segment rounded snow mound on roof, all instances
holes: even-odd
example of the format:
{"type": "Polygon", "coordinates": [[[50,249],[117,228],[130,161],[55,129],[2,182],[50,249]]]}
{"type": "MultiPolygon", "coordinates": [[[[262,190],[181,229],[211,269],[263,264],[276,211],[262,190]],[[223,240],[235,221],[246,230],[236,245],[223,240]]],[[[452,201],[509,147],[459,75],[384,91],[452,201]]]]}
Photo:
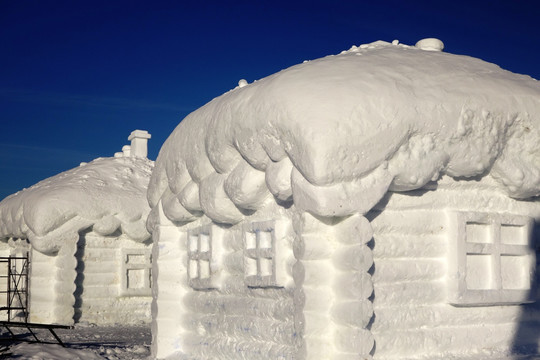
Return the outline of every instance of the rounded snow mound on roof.
{"type": "Polygon", "coordinates": [[[339,216],[368,211],[388,190],[405,191],[420,188],[444,174],[457,178],[489,176],[495,178],[511,197],[528,198],[540,195],[540,83],[527,76],[514,74],[479,59],[436,51],[424,51],[422,47],[442,49],[443,44],[431,39],[418,47],[380,41],[352,48],[340,54],[302,63],[250,84],[244,84],[213,100],[183,119],[161,149],[149,187],[149,201],[154,208],[161,199],[165,216],[174,221],[191,221],[204,213],[217,222],[232,223],[242,220],[244,214],[257,210],[272,194],[279,202],[294,199],[295,206],[321,216],[339,216]]]}
{"type": "Polygon", "coordinates": [[[120,232],[137,241],[145,241],[150,237],[145,224],[150,208],[146,199],[146,193],[154,162],[144,158],[123,157],[121,158],[100,158],[42,181],[31,187],[5,198],[0,204],[0,238],[27,238],[37,250],[47,253],[58,251],[65,241],[77,241],[81,230],[89,228],[102,235],[109,235],[120,232]]]}

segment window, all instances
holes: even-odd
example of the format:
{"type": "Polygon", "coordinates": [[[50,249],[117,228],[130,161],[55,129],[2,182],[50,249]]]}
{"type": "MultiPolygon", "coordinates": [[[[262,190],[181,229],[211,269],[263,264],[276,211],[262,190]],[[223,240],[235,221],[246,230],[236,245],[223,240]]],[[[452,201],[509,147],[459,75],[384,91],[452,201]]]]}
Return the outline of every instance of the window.
{"type": "Polygon", "coordinates": [[[206,225],[188,231],[187,243],[188,257],[188,267],[187,265],[188,281],[190,286],[196,289],[210,289],[219,287],[218,283],[219,279],[217,275],[221,251],[221,243],[217,240],[221,238],[218,234],[218,227],[214,225],[206,225]]]}
{"type": "Polygon", "coordinates": [[[528,217],[502,214],[468,212],[460,212],[455,215],[457,239],[451,239],[453,257],[450,269],[450,279],[451,283],[450,302],[456,305],[480,305],[515,304],[530,302],[534,301],[536,260],[532,240],[532,219],[528,217]]]}
{"type": "Polygon", "coordinates": [[[254,222],[245,226],[243,239],[244,245],[244,267],[245,283],[251,287],[285,287],[291,280],[286,270],[287,263],[286,250],[286,227],[283,222],[273,221],[264,221],[262,222],[254,222]]]}
{"type": "Polygon", "coordinates": [[[122,294],[126,296],[151,296],[151,249],[122,249],[122,294]]]}

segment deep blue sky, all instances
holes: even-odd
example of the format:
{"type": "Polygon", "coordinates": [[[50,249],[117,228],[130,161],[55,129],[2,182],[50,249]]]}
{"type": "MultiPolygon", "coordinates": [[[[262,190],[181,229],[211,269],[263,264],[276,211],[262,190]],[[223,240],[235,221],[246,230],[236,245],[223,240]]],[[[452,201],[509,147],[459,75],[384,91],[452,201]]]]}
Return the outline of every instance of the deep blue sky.
{"type": "Polygon", "coordinates": [[[337,53],[352,46],[379,40],[391,41],[396,39],[411,46],[424,37],[437,37],[445,42],[445,51],[482,58],[514,72],[527,74],[540,80],[540,8],[536,1],[403,1],[278,1],[113,1],[0,0],[0,199],[25,187],[100,156],[111,156],[127,143],[127,137],[133,129],[147,129],[152,135],[149,145],[149,157],[155,159],[162,144],[181,119],[213,98],[235,87],[242,77],[251,82],[303,61],[337,53]]]}

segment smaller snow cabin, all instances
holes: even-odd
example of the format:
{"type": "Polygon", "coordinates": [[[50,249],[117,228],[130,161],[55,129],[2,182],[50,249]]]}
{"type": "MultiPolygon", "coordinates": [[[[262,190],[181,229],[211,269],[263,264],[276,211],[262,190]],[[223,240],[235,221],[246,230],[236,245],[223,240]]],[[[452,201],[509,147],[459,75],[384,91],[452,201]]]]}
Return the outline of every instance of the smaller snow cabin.
{"type": "Polygon", "coordinates": [[[512,358],[516,354],[537,354],[540,343],[540,315],[537,260],[540,207],[540,82],[527,76],[514,74],[479,59],[442,52],[443,43],[436,39],[424,39],[413,46],[379,41],[289,68],[250,84],[241,81],[238,87],[215,99],[183,119],[164,144],[154,167],[148,195],[152,210],[147,221],[153,237],[153,354],[157,359],[287,359],[291,360],[512,358]]]}
{"type": "MultiPolygon", "coordinates": [[[[150,209],[146,197],[147,188],[154,163],[147,158],[147,142],[150,136],[147,131],[135,130],[130,134],[131,146],[125,145],[122,151],[109,158],[99,158],[47,179],[4,199],[0,204],[0,257],[27,256],[29,263],[27,287],[23,295],[27,298],[27,307],[19,317],[25,317],[28,322],[68,324],[85,322],[103,325],[118,323],[131,324],[150,322],[151,290],[151,238],[145,226],[150,209]]],[[[0,311],[0,316],[13,318],[14,314],[0,311]]]]}

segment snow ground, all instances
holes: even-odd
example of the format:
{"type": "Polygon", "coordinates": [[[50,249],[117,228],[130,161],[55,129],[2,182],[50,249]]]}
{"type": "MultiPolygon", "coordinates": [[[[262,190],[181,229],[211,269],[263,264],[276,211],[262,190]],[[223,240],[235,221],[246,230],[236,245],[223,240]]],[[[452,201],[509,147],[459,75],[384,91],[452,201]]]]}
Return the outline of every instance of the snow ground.
{"type": "MultiPolygon", "coordinates": [[[[150,355],[151,333],[149,325],[139,326],[111,326],[107,327],[82,324],[77,324],[74,329],[69,330],[59,329],[55,331],[67,347],[64,348],[56,344],[43,344],[19,342],[0,342],[0,359],[5,359],[74,360],[78,359],[91,360],[99,359],[116,360],[148,359],[150,355]]],[[[36,331],[38,338],[52,342],[55,340],[45,328],[36,331]]],[[[17,329],[16,334],[25,334],[24,339],[31,339],[31,335],[22,329],[17,329]]],[[[0,329],[0,338],[7,339],[8,335],[6,329],[0,329]]]]}

